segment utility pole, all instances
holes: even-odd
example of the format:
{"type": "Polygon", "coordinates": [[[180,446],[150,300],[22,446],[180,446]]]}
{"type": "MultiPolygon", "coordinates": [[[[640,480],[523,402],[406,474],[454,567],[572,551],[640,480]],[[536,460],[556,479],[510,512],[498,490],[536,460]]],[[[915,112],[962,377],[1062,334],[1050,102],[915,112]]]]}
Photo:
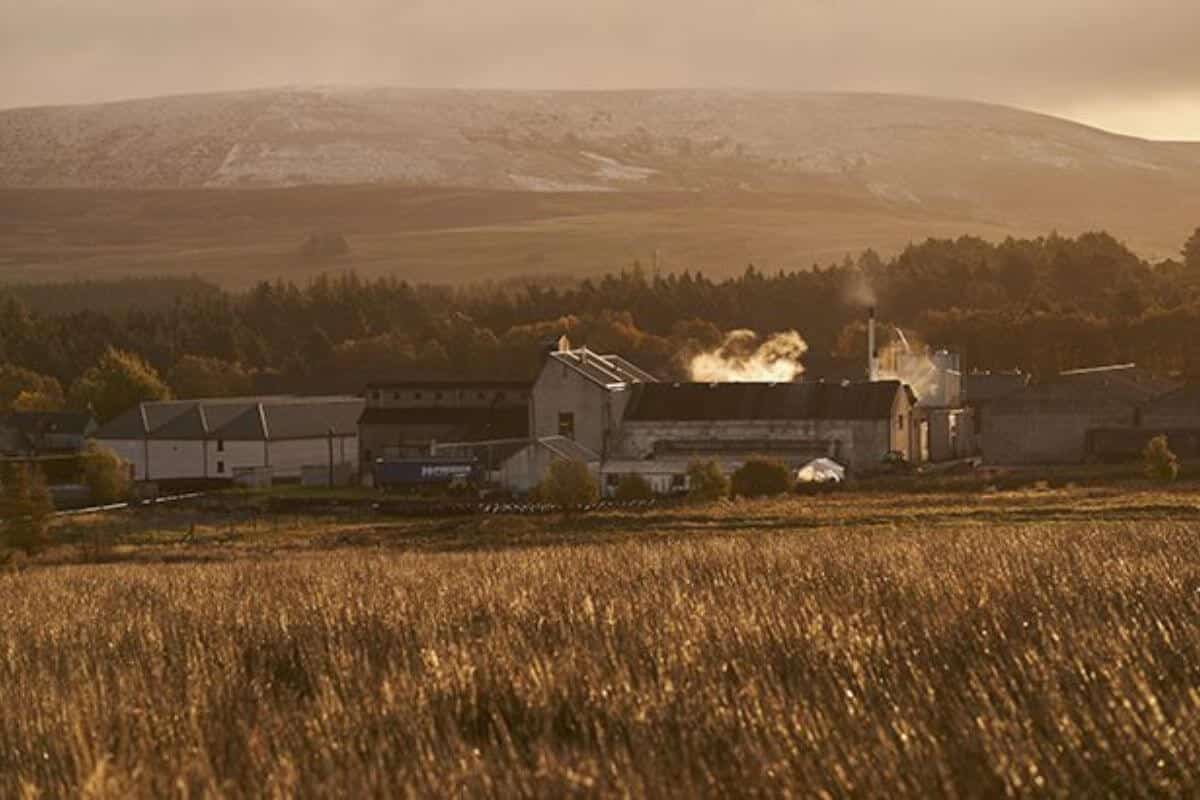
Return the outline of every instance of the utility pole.
{"type": "Polygon", "coordinates": [[[330,489],[334,488],[334,458],[333,447],[335,431],[331,425],[328,430],[328,485],[330,489]]]}

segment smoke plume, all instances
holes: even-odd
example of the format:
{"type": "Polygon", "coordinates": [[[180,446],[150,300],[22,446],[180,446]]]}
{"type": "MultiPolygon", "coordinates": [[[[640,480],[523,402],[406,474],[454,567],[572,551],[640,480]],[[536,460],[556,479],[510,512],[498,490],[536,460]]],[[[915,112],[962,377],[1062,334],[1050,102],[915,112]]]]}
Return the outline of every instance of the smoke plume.
{"type": "Polygon", "coordinates": [[[775,334],[763,340],[754,332],[746,329],[729,332],[719,348],[695,356],[691,359],[689,367],[692,380],[700,382],[790,382],[803,373],[804,368],[800,360],[809,347],[797,332],[791,331],[775,334]]]}
{"type": "Polygon", "coordinates": [[[877,296],[869,277],[862,270],[855,270],[849,276],[843,288],[843,301],[851,306],[864,308],[877,305],[877,296]]]}

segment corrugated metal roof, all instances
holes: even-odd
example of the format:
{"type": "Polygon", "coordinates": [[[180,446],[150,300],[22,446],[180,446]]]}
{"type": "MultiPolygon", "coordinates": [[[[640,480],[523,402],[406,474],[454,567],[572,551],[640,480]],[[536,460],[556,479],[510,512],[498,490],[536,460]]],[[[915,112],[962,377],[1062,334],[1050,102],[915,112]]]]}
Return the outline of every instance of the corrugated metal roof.
{"type": "Polygon", "coordinates": [[[538,444],[548,450],[557,457],[565,460],[580,461],[586,463],[599,461],[599,455],[593,451],[585,447],[574,440],[563,436],[552,436],[539,439],[538,444]]]}
{"type": "Polygon", "coordinates": [[[656,382],[655,377],[620,356],[599,354],[589,350],[585,346],[578,349],[554,351],[549,354],[550,358],[578,372],[588,379],[604,386],[656,382]]]}
{"type": "Polygon", "coordinates": [[[890,417],[898,394],[905,389],[899,380],[842,384],[836,383],[717,383],[646,383],[635,386],[624,418],[628,421],[691,421],[836,419],[843,420],[886,419],[890,417]]]}

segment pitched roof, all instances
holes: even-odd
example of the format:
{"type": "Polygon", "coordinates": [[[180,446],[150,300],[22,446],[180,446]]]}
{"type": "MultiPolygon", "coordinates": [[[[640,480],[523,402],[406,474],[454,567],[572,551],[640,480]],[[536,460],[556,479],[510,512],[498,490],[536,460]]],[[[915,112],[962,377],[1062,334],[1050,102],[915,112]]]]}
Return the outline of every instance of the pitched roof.
{"type": "Polygon", "coordinates": [[[427,426],[431,425],[450,426],[455,430],[450,434],[456,441],[465,441],[528,437],[528,411],[522,407],[499,407],[490,408],[475,408],[471,407],[383,408],[369,407],[364,410],[358,420],[361,425],[427,426]]]}
{"type": "Polygon", "coordinates": [[[564,460],[588,463],[599,461],[599,455],[572,439],[562,436],[551,436],[538,439],[538,445],[545,448],[556,457],[564,460]]]}
{"type": "Polygon", "coordinates": [[[1200,417],[1200,384],[1189,384],[1153,399],[1144,405],[1144,412],[1151,414],[1157,413],[1176,414],[1194,414],[1200,417]]]}
{"type": "Polygon", "coordinates": [[[551,351],[549,358],[574,370],[589,380],[604,386],[622,386],[626,384],[647,383],[658,381],[654,376],[620,356],[611,354],[606,355],[593,352],[584,346],[576,349],[551,351]]]}
{"type": "Polygon", "coordinates": [[[624,418],[628,421],[799,420],[810,419],[864,420],[889,419],[897,397],[905,388],[898,380],[854,383],[716,383],[644,383],[634,387],[624,418]]]}
{"type": "Polygon", "coordinates": [[[1078,383],[1113,394],[1120,399],[1130,402],[1140,403],[1165,394],[1179,388],[1179,383],[1159,376],[1152,372],[1131,363],[1070,370],[1062,372],[1053,382],[1063,382],[1078,383]]]}
{"type": "Polygon", "coordinates": [[[353,435],[357,430],[357,421],[363,407],[363,400],[351,397],[312,397],[270,396],[142,403],[117,417],[95,433],[97,439],[138,439],[143,438],[179,440],[212,439],[247,440],[253,441],[324,437],[333,427],[335,435],[353,435]]]}
{"type": "Polygon", "coordinates": [[[975,372],[962,375],[964,400],[969,403],[985,403],[1023,390],[1028,384],[1030,378],[1027,374],[1019,372],[975,372]]]}
{"type": "Polygon", "coordinates": [[[29,435],[64,434],[85,435],[95,423],[93,417],[85,412],[10,412],[0,422],[3,426],[29,435]]]}
{"type": "Polygon", "coordinates": [[[477,381],[455,380],[432,380],[428,381],[414,380],[372,382],[367,385],[368,389],[380,389],[415,390],[419,389],[460,390],[472,391],[477,390],[528,390],[532,385],[530,381],[507,381],[487,380],[477,381]]]}
{"type": "Polygon", "coordinates": [[[1139,404],[1140,395],[1129,396],[1122,391],[1104,391],[1089,382],[1064,380],[1056,380],[1043,383],[1030,385],[1017,392],[998,397],[988,403],[988,414],[1003,414],[1025,415],[1037,413],[1061,414],[1086,413],[1113,410],[1131,410],[1139,404]]]}

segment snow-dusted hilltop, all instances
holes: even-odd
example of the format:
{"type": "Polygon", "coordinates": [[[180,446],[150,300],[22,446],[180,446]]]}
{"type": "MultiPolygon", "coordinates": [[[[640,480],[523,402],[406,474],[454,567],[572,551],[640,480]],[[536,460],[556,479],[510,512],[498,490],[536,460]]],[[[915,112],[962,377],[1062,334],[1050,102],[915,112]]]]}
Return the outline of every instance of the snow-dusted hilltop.
{"type": "Polygon", "coordinates": [[[906,213],[1050,227],[1098,227],[1119,223],[1136,233],[1143,219],[1171,239],[1200,213],[1200,144],[1157,143],[1119,136],[1047,116],[992,105],[906,96],[725,91],[531,92],[325,88],[273,90],[160,98],[90,106],[20,109],[0,112],[0,188],[245,188],[327,184],[376,183],[536,191],[697,191],[804,192],[816,187],[884,203],[906,213]]]}

